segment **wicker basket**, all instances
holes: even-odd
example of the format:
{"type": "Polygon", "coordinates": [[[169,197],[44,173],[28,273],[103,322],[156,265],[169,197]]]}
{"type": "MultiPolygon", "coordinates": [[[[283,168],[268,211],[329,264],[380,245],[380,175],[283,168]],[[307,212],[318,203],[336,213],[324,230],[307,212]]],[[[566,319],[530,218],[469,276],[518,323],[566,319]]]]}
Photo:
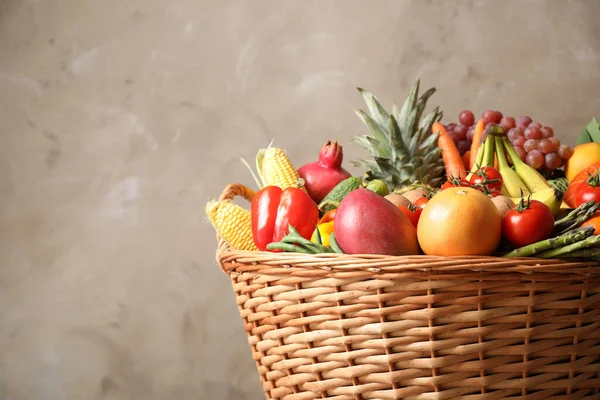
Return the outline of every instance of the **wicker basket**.
{"type": "MultiPolygon", "coordinates": [[[[600,399],[600,265],[594,262],[571,262],[527,258],[403,256],[397,257],[370,255],[306,254],[234,251],[220,241],[216,260],[230,277],[266,398],[279,400],[440,399],[600,399]]],[[[239,191],[230,184],[221,198],[230,198],[239,191]]]]}

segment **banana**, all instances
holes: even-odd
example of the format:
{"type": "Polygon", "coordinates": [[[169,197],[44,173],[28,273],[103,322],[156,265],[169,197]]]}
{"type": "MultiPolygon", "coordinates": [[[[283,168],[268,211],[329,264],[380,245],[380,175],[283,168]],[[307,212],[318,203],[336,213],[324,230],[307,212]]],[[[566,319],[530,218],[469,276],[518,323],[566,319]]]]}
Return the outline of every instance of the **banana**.
{"type": "Polygon", "coordinates": [[[498,160],[498,169],[502,177],[503,184],[502,189],[503,194],[514,198],[528,195],[530,192],[528,188],[518,175],[508,164],[506,157],[502,137],[496,137],[495,140],[496,148],[496,152],[498,160]]]}
{"type": "Polygon", "coordinates": [[[512,146],[507,137],[503,137],[503,144],[510,156],[517,174],[525,184],[532,194],[533,193],[547,189],[552,187],[543,177],[539,172],[522,161],[512,146]]]}
{"type": "MultiPolygon", "coordinates": [[[[553,188],[546,188],[548,189],[543,189],[526,196],[523,196],[525,199],[536,200],[541,202],[547,205],[551,210],[554,216],[556,216],[560,210],[564,194],[560,191],[553,188]]],[[[511,197],[512,201],[517,204],[521,201],[522,197],[511,197]]]]}
{"type": "Polygon", "coordinates": [[[482,161],[480,167],[490,166],[493,167],[494,165],[495,144],[494,135],[491,133],[489,133],[484,143],[485,144],[485,148],[482,161]]]}
{"type": "Polygon", "coordinates": [[[483,159],[484,154],[487,141],[485,141],[478,149],[475,161],[469,173],[465,179],[470,180],[471,178],[477,171],[481,166],[483,159]]]}

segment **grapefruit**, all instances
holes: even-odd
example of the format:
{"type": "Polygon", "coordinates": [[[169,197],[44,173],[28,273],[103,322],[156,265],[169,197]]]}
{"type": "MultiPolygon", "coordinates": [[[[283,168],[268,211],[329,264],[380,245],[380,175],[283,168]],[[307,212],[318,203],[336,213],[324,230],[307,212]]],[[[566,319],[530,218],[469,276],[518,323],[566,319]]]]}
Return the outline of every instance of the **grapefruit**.
{"type": "Polygon", "coordinates": [[[495,251],[501,241],[501,233],[502,219],[492,200],[481,191],[466,187],[454,187],[439,192],[431,198],[421,215],[417,229],[417,234],[420,246],[425,254],[443,256],[490,255],[495,251]]]}
{"type": "Polygon", "coordinates": [[[600,161],[600,143],[591,142],[578,145],[573,149],[573,153],[570,158],[566,161],[565,168],[565,175],[568,180],[572,181],[578,173],[590,165],[600,161]]]}

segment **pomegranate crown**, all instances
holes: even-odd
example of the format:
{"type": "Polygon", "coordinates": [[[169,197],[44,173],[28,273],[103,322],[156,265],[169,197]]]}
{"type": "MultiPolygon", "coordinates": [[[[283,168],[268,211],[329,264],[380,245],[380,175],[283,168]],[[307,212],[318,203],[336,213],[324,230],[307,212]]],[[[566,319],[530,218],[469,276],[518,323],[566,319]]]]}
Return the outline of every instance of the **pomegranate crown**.
{"type": "Polygon", "coordinates": [[[319,156],[319,162],[323,165],[330,167],[337,168],[341,166],[343,159],[343,152],[342,147],[336,140],[332,143],[329,139],[321,148],[319,156]]]}

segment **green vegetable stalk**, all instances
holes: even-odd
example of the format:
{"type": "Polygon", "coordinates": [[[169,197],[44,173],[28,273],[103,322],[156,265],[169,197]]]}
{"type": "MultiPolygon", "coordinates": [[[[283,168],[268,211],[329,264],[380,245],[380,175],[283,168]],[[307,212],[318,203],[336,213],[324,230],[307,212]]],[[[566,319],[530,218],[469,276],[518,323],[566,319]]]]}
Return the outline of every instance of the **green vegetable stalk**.
{"type": "Polygon", "coordinates": [[[267,250],[281,250],[285,252],[292,252],[308,254],[331,253],[336,252],[331,248],[323,245],[320,232],[316,229],[315,237],[316,243],[302,237],[294,227],[290,225],[289,228],[289,233],[279,242],[274,242],[267,245],[267,250]]]}
{"type": "Polygon", "coordinates": [[[587,248],[573,251],[562,255],[561,258],[584,258],[596,260],[596,261],[600,259],[600,248],[594,248],[596,247],[592,248],[587,248]]]}
{"type": "Polygon", "coordinates": [[[537,257],[544,258],[556,258],[561,257],[572,252],[581,250],[596,246],[600,244],[600,238],[599,234],[594,236],[591,236],[584,239],[575,243],[560,247],[548,250],[541,253],[537,254],[537,257]]]}
{"type": "Polygon", "coordinates": [[[344,254],[344,252],[339,245],[335,237],[335,233],[333,232],[332,232],[329,237],[330,245],[331,249],[336,253],[344,254]]]}
{"type": "Polygon", "coordinates": [[[591,217],[594,213],[600,209],[600,204],[593,201],[589,201],[580,205],[579,207],[572,211],[560,220],[555,221],[554,228],[555,235],[559,235],[566,232],[578,227],[584,222],[591,217]]]}
{"type": "Polygon", "coordinates": [[[502,256],[505,257],[526,257],[534,255],[541,256],[537,253],[541,253],[556,248],[573,244],[581,241],[593,235],[595,228],[588,225],[588,227],[579,227],[560,236],[547,239],[516,249],[502,256]]]}
{"type": "Polygon", "coordinates": [[[563,193],[565,193],[568,187],[569,183],[569,181],[565,178],[556,178],[558,179],[549,180],[548,182],[554,189],[558,190],[563,193]]]}

